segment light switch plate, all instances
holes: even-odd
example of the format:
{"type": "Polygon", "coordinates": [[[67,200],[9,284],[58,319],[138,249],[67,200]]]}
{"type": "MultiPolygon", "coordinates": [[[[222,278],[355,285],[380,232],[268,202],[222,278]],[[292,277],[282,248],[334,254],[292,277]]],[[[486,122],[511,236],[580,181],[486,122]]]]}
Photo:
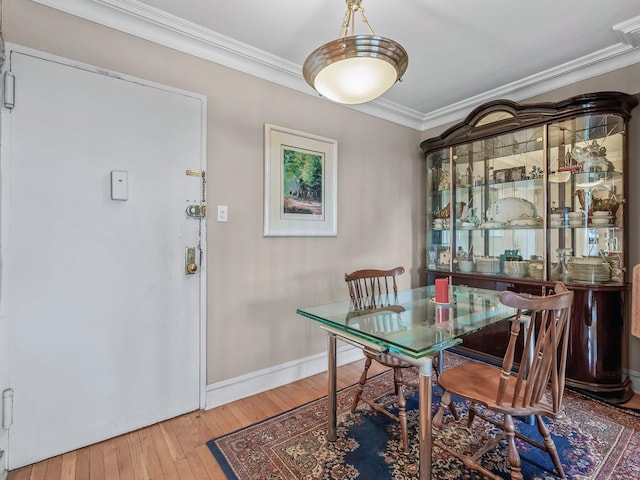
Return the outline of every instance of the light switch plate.
{"type": "Polygon", "coordinates": [[[124,201],[128,200],[128,172],[124,171],[114,170],[111,173],[111,196],[112,200],[119,200],[124,201]]]}
{"type": "Polygon", "coordinates": [[[228,211],[228,207],[225,205],[218,205],[217,216],[217,221],[222,222],[227,222],[228,211]]]}

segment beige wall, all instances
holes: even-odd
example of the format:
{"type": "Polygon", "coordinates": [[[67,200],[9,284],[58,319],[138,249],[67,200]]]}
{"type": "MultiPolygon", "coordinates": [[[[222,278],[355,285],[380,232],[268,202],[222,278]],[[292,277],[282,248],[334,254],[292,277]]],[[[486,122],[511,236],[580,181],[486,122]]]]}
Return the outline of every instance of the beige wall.
{"type": "Polygon", "coordinates": [[[294,313],[297,307],[348,298],[342,274],[364,266],[385,267],[404,265],[410,273],[401,280],[400,287],[418,286],[423,266],[422,161],[419,152],[420,133],[263,80],[70,16],[26,0],[3,0],[3,32],[7,41],[205,95],[208,100],[208,203],[213,213],[217,204],[229,205],[229,222],[220,224],[210,217],[208,228],[208,301],[207,382],[212,383],[281,364],[324,351],[326,338],[315,325],[294,313]],[[338,139],[338,237],[263,238],[263,130],[264,122],[338,139]]]}
{"type": "MultiPolygon", "coordinates": [[[[213,212],[217,204],[229,205],[229,223],[219,223],[209,218],[207,382],[213,383],[325,351],[325,338],[314,325],[295,314],[296,307],[347,298],[341,274],[365,266],[389,267],[402,264],[411,272],[400,281],[401,289],[424,283],[423,163],[419,151],[419,142],[441,132],[444,127],[420,133],[152,43],[62,13],[26,0],[3,0],[3,33],[7,41],[205,95],[208,100],[208,204],[213,212]],[[334,238],[266,238],[262,236],[263,202],[263,126],[265,122],[338,139],[338,236],[334,238]]],[[[531,99],[537,100],[557,100],[588,91],[617,90],[631,93],[640,92],[640,64],[531,99]]],[[[640,168],[634,160],[640,157],[640,113],[637,108],[631,126],[631,185],[640,185],[640,168]]],[[[640,209],[630,209],[634,216],[631,220],[631,264],[640,263],[640,209]]],[[[632,370],[640,371],[639,339],[630,339],[632,370]]],[[[640,192],[632,189],[628,197],[630,205],[640,205],[640,192]]]]}

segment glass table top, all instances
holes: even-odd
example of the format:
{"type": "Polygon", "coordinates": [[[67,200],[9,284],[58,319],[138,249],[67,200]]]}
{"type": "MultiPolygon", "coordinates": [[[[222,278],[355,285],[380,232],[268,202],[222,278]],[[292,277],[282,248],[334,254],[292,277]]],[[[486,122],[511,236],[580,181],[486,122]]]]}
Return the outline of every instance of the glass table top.
{"type": "Polygon", "coordinates": [[[517,310],[499,303],[499,291],[451,285],[449,293],[450,304],[436,304],[434,300],[434,285],[415,289],[400,291],[395,295],[382,296],[376,299],[376,304],[370,308],[356,309],[350,300],[311,307],[299,308],[296,313],[325,325],[335,331],[353,339],[361,339],[379,346],[383,349],[402,354],[412,358],[419,359],[462,342],[462,337],[488,326],[505,320],[513,316],[517,310]]]}

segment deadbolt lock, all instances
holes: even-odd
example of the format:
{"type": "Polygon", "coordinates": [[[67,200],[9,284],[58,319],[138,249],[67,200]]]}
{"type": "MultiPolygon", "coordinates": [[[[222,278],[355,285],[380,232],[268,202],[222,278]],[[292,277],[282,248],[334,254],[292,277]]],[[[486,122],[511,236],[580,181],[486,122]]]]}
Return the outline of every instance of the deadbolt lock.
{"type": "Polygon", "coordinates": [[[185,252],[185,274],[191,275],[196,273],[198,269],[198,266],[196,262],[196,247],[186,247],[185,252]]]}
{"type": "Polygon", "coordinates": [[[202,218],[206,217],[206,205],[202,204],[200,205],[189,205],[186,209],[187,215],[194,218],[202,218]]]}

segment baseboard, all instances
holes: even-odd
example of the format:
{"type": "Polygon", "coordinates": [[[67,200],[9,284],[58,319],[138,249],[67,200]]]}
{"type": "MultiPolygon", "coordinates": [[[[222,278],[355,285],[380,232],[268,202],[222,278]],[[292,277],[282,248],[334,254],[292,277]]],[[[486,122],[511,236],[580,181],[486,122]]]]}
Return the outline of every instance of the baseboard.
{"type": "Polygon", "coordinates": [[[635,394],[640,394],[640,372],[632,370],[627,370],[626,373],[629,377],[630,378],[632,383],[631,387],[635,394]]]}
{"type": "MultiPolygon", "coordinates": [[[[327,371],[327,353],[322,353],[273,367],[212,384],[207,386],[206,393],[206,410],[284,385],[323,372],[327,371]]],[[[351,346],[344,346],[337,349],[337,362],[338,366],[353,362],[363,358],[362,350],[351,346]]]]}

